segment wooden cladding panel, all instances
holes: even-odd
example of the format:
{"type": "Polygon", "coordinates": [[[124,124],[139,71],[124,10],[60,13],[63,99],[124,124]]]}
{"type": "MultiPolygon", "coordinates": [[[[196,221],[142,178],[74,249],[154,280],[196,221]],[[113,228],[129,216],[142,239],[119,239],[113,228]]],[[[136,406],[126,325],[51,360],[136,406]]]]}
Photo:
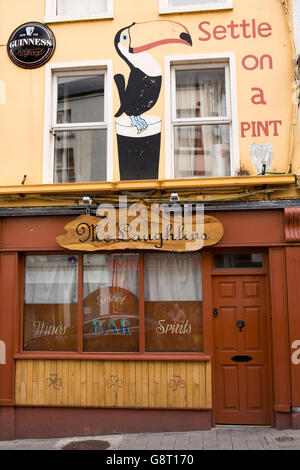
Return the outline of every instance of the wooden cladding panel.
{"type": "Polygon", "coordinates": [[[16,378],[15,393],[16,405],[31,406],[67,406],[117,408],[211,409],[212,405],[211,374],[211,362],[165,361],[119,361],[51,360],[17,360],[16,365],[16,378]]]}

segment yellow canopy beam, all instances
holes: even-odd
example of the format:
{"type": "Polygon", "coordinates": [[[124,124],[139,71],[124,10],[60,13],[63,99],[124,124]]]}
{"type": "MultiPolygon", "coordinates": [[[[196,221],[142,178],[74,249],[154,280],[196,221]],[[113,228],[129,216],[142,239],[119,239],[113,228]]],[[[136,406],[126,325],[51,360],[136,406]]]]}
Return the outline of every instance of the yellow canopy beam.
{"type": "Polygon", "coordinates": [[[4,186],[0,187],[0,196],[19,194],[27,195],[38,194],[42,195],[57,194],[76,194],[105,193],[111,193],[125,191],[174,190],[178,191],[185,190],[191,190],[215,188],[221,189],[226,188],[235,188],[267,185],[270,186],[280,186],[297,184],[297,175],[267,175],[263,176],[254,176],[232,177],[189,179],[159,180],[128,181],[112,182],[73,183],[63,184],[52,184],[26,185],[4,186]]]}

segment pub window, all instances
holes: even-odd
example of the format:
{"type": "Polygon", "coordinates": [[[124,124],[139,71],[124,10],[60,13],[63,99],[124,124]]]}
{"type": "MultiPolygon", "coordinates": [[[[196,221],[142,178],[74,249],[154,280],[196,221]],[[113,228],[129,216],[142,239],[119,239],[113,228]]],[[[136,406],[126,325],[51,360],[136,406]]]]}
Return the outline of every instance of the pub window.
{"type": "Polygon", "coordinates": [[[107,124],[106,101],[106,70],[97,71],[65,72],[55,73],[53,77],[53,119],[52,128],[54,161],[53,170],[53,183],[65,183],[103,181],[107,181],[107,124]]]}
{"type": "Polygon", "coordinates": [[[49,256],[26,256],[25,262],[24,322],[23,345],[25,351],[77,351],[78,307],[78,256],[49,255],[49,256]]]}
{"type": "Polygon", "coordinates": [[[86,352],[139,352],[139,256],[134,254],[100,255],[85,255],[83,263],[83,349],[86,352]]]}
{"type": "Polygon", "coordinates": [[[190,11],[204,11],[209,10],[230,9],[234,6],[232,0],[160,0],[160,14],[166,13],[190,11]]]}
{"type": "Polygon", "coordinates": [[[231,109],[229,85],[229,64],[218,64],[212,65],[203,64],[195,66],[173,66],[172,71],[172,121],[173,155],[173,178],[208,177],[222,177],[231,175],[231,109]]]}
{"type": "Polygon", "coordinates": [[[106,18],[113,17],[113,0],[46,0],[46,22],[76,20],[87,19],[106,18]]]}
{"type": "Polygon", "coordinates": [[[25,257],[25,276],[23,326],[23,352],[71,352],[79,354],[90,353],[123,353],[132,354],[159,353],[203,353],[202,288],[201,253],[187,254],[168,253],[156,254],[101,254],[80,255],[31,255],[25,257]]]}
{"type": "Polygon", "coordinates": [[[201,254],[179,254],[171,253],[169,254],[155,254],[145,255],[145,289],[146,333],[146,350],[150,352],[198,352],[203,350],[202,305],[201,254]]]}

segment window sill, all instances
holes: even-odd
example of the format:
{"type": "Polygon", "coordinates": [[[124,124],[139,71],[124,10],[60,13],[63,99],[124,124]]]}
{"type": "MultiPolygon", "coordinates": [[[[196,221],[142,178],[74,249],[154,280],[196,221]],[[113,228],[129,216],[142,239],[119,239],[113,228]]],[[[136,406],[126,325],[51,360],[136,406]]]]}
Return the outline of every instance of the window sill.
{"type": "Polygon", "coordinates": [[[169,7],[160,7],[159,12],[160,15],[171,14],[181,13],[200,12],[211,11],[222,10],[226,10],[233,9],[233,7],[232,2],[228,3],[227,1],[226,3],[218,5],[198,5],[200,6],[194,5],[189,6],[169,7]]]}
{"type": "Polygon", "coordinates": [[[89,15],[84,17],[73,17],[69,16],[53,17],[46,17],[45,19],[45,24],[56,23],[70,22],[89,21],[107,19],[113,19],[114,17],[113,13],[112,12],[108,12],[106,13],[93,15],[89,15]]]}
{"type": "Polygon", "coordinates": [[[115,360],[134,361],[132,360],[141,361],[191,361],[208,362],[211,360],[211,356],[203,353],[148,353],[143,354],[137,353],[126,354],[116,353],[86,353],[78,354],[80,353],[46,352],[25,352],[14,355],[14,359],[31,360],[104,360],[111,361],[115,360]]]}

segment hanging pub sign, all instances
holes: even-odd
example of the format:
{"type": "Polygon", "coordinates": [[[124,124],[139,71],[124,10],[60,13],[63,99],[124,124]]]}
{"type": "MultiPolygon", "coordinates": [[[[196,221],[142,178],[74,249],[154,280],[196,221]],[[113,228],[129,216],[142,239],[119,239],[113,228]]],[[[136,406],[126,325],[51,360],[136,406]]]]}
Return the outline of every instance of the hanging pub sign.
{"type": "Polygon", "coordinates": [[[223,225],[215,218],[204,214],[203,205],[193,205],[185,204],[182,208],[181,204],[156,204],[147,205],[139,203],[128,205],[120,204],[118,208],[108,205],[102,205],[98,207],[96,216],[82,215],[65,226],[65,234],[57,237],[56,241],[61,247],[71,250],[89,251],[110,250],[134,250],[138,249],[147,250],[183,252],[190,252],[197,251],[206,246],[211,246],[217,244],[223,236],[223,225]]]}
{"type": "Polygon", "coordinates": [[[12,34],[9,39],[7,46],[8,55],[13,62],[20,67],[28,69],[38,68],[47,63],[53,54],[56,46],[55,37],[52,31],[44,24],[37,22],[29,22],[18,27],[12,34]]]}

